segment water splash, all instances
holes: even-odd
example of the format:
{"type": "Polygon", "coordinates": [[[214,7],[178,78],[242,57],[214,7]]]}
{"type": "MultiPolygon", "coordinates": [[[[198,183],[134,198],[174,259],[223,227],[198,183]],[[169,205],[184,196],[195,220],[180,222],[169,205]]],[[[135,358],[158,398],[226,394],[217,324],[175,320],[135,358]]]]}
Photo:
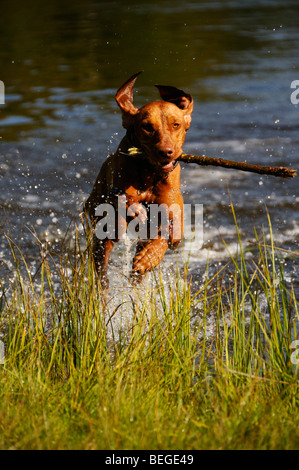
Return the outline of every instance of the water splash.
{"type": "Polygon", "coordinates": [[[120,133],[116,132],[112,134],[108,142],[107,153],[109,155],[115,151],[111,147],[116,145],[116,139],[120,140],[119,139],[119,134],[120,133]]]}

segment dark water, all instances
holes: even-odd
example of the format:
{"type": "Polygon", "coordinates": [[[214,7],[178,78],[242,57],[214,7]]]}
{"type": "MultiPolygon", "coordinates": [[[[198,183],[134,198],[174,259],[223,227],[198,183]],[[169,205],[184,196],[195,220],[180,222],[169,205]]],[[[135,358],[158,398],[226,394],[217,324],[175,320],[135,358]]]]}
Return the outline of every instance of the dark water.
{"type": "MultiPolygon", "coordinates": [[[[158,98],[154,83],[177,86],[192,94],[195,101],[193,120],[184,148],[185,152],[213,156],[265,165],[299,167],[299,107],[290,103],[291,81],[299,79],[298,28],[299,6],[296,0],[190,1],[120,1],[54,0],[46,3],[35,0],[1,0],[0,5],[0,78],[5,84],[5,105],[0,105],[0,201],[1,219],[0,262],[6,266],[10,255],[4,234],[9,226],[12,237],[35,265],[37,245],[31,230],[52,246],[60,243],[70,220],[78,215],[84,198],[89,194],[100,166],[109,152],[113,151],[124,133],[114,95],[118,87],[136,71],[145,70],[136,83],[135,102],[137,106],[158,98]]],[[[221,240],[221,234],[233,252],[236,245],[236,233],[231,213],[228,189],[240,223],[244,243],[254,239],[253,225],[261,237],[263,226],[268,234],[267,208],[271,218],[276,245],[286,250],[298,251],[299,231],[299,202],[298,179],[288,180],[208,167],[204,168],[191,165],[182,170],[182,180],[186,202],[204,204],[204,248],[192,256],[191,270],[201,273],[207,257],[214,263],[223,262],[229,257],[221,240]]],[[[286,259],[288,276],[298,289],[298,261],[286,259]]]]}

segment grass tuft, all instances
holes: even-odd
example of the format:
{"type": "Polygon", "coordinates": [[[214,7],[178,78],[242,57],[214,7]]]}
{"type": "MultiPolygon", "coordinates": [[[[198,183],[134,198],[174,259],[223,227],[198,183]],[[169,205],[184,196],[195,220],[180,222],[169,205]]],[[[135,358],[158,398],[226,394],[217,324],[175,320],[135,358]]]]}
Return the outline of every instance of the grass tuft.
{"type": "Polygon", "coordinates": [[[82,246],[82,237],[76,228],[72,245],[60,255],[51,252],[40,242],[40,270],[33,276],[21,252],[9,238],[15,267],[14,282],[9,286],[0,280],[1,337],[5,355],[0,371],[0,449],[294,449],[299,447],[298,422],[298,365],[294,348],[298,325],[298,303],[293,286],[285,280],[284,261],[288,253],[275,247],[269,215],[270,244],[256,233],[256,243],[250,257],[243,245],[235,213],[232,205],[238,240],[238,254],[233,256],[228,252],[228,261],[225,267],[210,276],[208,267],[201,288],[196,292],[186,269],[175,268],[171,281],[166,284],[161,272],[157,268],[152,283],[139,288],[126,288],[126,294],[114,291],[110,299],[103,295],[93,271],[89,240],[82,246]]]}

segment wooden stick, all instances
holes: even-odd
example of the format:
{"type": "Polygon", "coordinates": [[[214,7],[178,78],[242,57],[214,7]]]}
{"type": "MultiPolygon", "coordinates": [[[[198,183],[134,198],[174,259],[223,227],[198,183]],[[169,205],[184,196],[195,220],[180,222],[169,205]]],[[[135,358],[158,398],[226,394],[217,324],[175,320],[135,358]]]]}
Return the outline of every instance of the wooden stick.
{"type": "Polygon", "coordinates": [[[238,162],[227,160],[220,158],[215,158],[203,156],[197,156],[186,154],[182,154],[178,160],[183,162],[190,163],[194,163],[205,166],[206,165],[218,166],[233,169],[252,172],[262,174],[272,175],[278,177],[289,178],[294,178],[297,174],[297,170],[291,169],[284,167],[265,167],[244,162],[238,162]]]}

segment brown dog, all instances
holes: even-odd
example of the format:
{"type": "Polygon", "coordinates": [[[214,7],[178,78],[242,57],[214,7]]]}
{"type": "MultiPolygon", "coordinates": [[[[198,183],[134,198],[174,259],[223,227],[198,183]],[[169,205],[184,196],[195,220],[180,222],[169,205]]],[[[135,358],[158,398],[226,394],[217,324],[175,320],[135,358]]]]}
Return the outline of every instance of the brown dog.
{"type": "Polygon", "coordinates": [[[183,200],[180,187],[180,166],[177,160],[181,155],[186,131],[190,126],[193,103],[192,96],[172,86],[157,86],[163,101],[156,101],[145,105],[138,109],[133,104],[133,87],[139,72],[130,78],[117,92],[115,98],[122,112],[123,126],[127,131],[115,154],[109,156],[102,167],[85,206],[95,228],[103,216],[97,214],[96,208],[104,203],[112,204],[118,211],[115,218],[117,231],[116,235],[107,233],[106,237],[99,238],[95,233],[93,239],[93,255],[96,269],[103,287],[108,287],[106,271],[110,252],[125,230],[128,223],[134,219],[147,226],[149,222],[149,209],[152,204],[171,206],[168,216],[168,237],[163,236],[163,223],[159,222],[158,236],[145,240],[139,239],[135,256],[133,261],[132,278],[139,282],[143,274],[153,269],[161,262],[168,247],[176,247],[183,236],[183,200]],[[118,217],[120,199],[127,215],[122,218],[118,217]],[[179,221],[181,230],[177,236],[173,229],[174,223],[179,221]],[[138,148],[141,154],[132,156],[132,148],[138,148]]]}

